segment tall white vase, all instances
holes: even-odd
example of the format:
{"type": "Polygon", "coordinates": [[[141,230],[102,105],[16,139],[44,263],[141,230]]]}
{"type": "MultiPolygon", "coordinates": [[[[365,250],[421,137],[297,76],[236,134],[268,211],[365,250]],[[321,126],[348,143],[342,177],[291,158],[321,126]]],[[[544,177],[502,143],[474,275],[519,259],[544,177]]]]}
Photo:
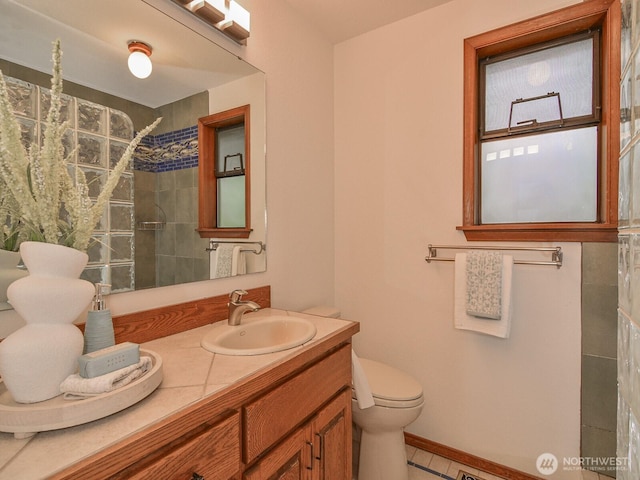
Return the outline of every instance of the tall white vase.
{"type": "Polygon", "coordinates": [[[77,369],[77,360],[83,349],[83,334],[73,323],[88,307],[94,293],[94,286],[89,282],[78,278],[89,260],[87,254],[71,248],[42,242],[23,242],[20,248],[21,257],[30,274],[14,282],[8,288],[7,295],[10,303],[27,324],[0,343],[0,373],[7,389],[15,401],[21,403],[34,403],[60,395],[59,384],[77,369]]]}

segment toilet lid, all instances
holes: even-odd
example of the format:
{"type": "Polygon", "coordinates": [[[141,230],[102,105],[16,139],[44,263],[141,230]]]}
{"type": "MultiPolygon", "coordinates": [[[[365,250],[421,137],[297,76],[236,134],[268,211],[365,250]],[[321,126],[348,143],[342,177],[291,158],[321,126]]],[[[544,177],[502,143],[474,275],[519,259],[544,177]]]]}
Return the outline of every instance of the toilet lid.
{"type": "Polygon", "coordinates": [[[360,358],[360,362],[366,376],[374,398],[377,404],[379,399],[397,402],[404,402],[421,398],[423,394],[422,386],[412,377],[408,374],[383,363],[364,358],[360,358]]]}

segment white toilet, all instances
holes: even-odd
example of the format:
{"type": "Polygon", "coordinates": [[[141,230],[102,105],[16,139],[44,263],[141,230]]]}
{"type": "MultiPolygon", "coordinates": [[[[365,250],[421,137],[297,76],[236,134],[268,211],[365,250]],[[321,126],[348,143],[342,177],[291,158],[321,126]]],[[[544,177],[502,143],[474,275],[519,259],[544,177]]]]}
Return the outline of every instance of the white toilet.
{"type": "Polygon", "coordinates": [[[411,376],[386,364],[368,359],[360,358],[360,363],[369,383],[374,398],[374,406],[360,410],[354,391],[352,395],[352,413],[354,423],[361,428],[360,452],[358,480],[408,480],[408,469],[403,429],[418,418],[424,406],[423,391],[421,385],[411,376]]]}
{"type": "MultiPolygon", "coordinates": [[[[374,405],[364,409],[359,408],[355,392],[352,389],[352,410],[353,422],[361,429],[358,480],[408,480],[408,469],[404,436],[404,428],[418,418],[424,406],[423,391],[421,385],[411,376],[386,364],[361,357],[359,361],[373,395],[374,405]]],[[[302,313],[338,318],[340,313],[335,307],[320,306],[309,309],[302,313]]]]}

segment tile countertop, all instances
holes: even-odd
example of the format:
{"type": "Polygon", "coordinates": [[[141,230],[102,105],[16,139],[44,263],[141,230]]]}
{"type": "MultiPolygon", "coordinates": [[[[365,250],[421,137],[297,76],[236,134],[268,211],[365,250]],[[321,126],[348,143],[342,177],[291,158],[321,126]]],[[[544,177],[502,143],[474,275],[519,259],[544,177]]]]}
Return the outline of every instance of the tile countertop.
{"type": "Polygon", "coordinates": [[[25,480],[45,479],[49,476],[161,420],[187,406],[213,393],[232,387],[240,380],[300,352],[331,334],[349,326],[353,321],[321,317],[274,309],[265,309],[255,313],[245,314],[249,317],[289,314],[310,319],[316,326],[317,332],[314,338],[301,346],[275,353],[252,356],[231,356],[211,353],[200,347],[200,339],[211,329],[209,325],[141,344],[141,348],[156,352],[161,356],[163,363],[163,381],[156,391],[138,403],[113,415],[78,426],[40,433],[26,439],[16,439],[12,433],[0,432],[0,480],[20,479],[25,480]]]}

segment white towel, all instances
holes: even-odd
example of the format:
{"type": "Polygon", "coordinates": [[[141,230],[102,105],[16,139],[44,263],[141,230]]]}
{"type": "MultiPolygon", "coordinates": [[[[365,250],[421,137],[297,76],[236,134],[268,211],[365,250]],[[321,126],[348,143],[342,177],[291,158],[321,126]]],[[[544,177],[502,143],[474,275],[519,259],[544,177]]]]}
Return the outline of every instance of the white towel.
{"type": "Polygon", "coordinates": [[[466,309],[466,302],[467,298],[466,291],[466,253],[458,253],[455,257],[454,314],[454,325],[456,329],[470,330],[489,335],[505,338],[509,338],[511,323],[511,301],[513,257],[510,255],[503,255],[501,314],[500,320],[486,319],[475,317],[467,314],[466,309]]]}
{"type": "Polygon", "coordinates": [[[210,252],[210,279],[230,277],[232,273],[232,259],[234,244],[219,244],[218,247],[210,252]]]}
{"type": "Polygon", "coordinates": [[[233,247],[232,253],[231,276],[241,275],[246,274],[247,267],[245,254],[243,250],[244,246],[237,245],[233,247]]]}
{"type": "Polygon", "coordinates": [[[64,395],[64,400],[77,400],[92,397],[118,389],[127,385],[147,372],[152,366],[152,358],[147,356],[141,356],[139,363],[103,375],[91,378],[84,378],[77,374],[73,374],[67,377],[60,385],[60,390],[64,395]]]}
{"type": "Polygon", "coordinates": [[[364,409],[371,407],[375,404],[370,386],[368,380],[359,360],[352,348],[352,382],[359,408],[364,409]]]}

